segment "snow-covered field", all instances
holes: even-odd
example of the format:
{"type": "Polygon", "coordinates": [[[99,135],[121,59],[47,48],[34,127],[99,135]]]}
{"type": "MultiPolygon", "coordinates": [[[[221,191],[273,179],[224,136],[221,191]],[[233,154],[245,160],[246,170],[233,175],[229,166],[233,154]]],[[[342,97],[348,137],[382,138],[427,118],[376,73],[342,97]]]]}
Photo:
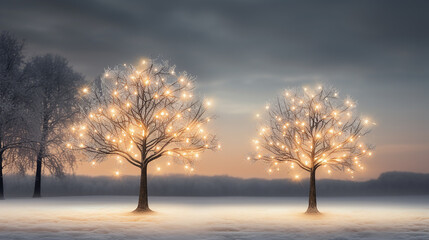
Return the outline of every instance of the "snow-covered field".
{"type": "Polygon", "coordinates": [[[291,198],[209,197],[150,197],[151,207],[156,213],[144,216],[128,213],[136,207],[137,196],[97,196],[95,197],[67,197],[32,199],[8,199],[0,202],[0,239],[148,239],[297,239],[429,239],[429,196],[411,197],[333,198],[319,198],[319,209],[324,213],[319,216],[309,216],[302,214],[306,207],[306,199],[301,197],[291,198]]]}

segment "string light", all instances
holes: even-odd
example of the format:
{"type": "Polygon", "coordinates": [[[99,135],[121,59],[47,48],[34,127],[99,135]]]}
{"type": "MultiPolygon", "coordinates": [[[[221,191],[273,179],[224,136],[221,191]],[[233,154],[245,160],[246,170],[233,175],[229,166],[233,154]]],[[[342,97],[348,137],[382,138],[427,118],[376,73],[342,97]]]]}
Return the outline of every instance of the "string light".
{"type": "MultiPolygon", "coordinates": [[[[81,149],[86,149],[85,153],[92,159],[102,160],[104,155],[116,155],[116,163],[122,164],[122,158],[135,165],[147,164],[142,157],[159,159],[162,155],[181,159],[186,164],[185,169],[191,172],[195,169],[189,165],[198,159],[205,150],[221,149],[221,145],[216,140],[215,135],[210,132],[207,126],[211,119],[205,115],[206,109],[214,104],[211,99],[202,102],[198,99],[193,99],[193,80],[184,73],[176,77],[174,69],[165,62],[160,63],[151,60],[141,59],[141,65],[137,68],[131,65],[124,64],[115,68],[106,70],[102,79],[101,91],[90,91],[86,87],[82,89],[82,98],[86,98],[84,110],[86,116],[81,123],[72,126],[72,142],[65,144],[69,148],[76,146],[81,149]],[[150,145],[151,141],[158,143],[150,145]],[[146,149],[143,154],[142,149],[146,149]]],[[[114,175],[119,176],[119,170],[114,170],[114,175]]],[[[157,171],[161,171],[161,167],[156,167],[157,171]]],[[[167,166],[172,165],[168,161],[167,166]]]]}
{"type": "MultiPolygon", "coordinates": [[[[270,104],[264,105],[267,112],[266,117],[262,118],[258,113],[256,118],[261,118],[264,123],[268,122],[269,126],[263,125],[259,131],[259,137],[253,140],[256,151],[253,156],[246,158],[267,162],[276,169],[281,162],[290,162],[290,169],[297,169],[295,166],[308,171],[314,170],[321,166],[328,168],[326,173],[331,174],[332,170],[345,168],[347,173],[354,174],[354,169],[364,170],[362,162],[365,158],[372,156],[372,145],[367,145],[362,142],[362,136],[369,132],[368,126],[373,123],[367,118],[353,117],[356,104],[350,99],[342,100],[338,98],[338,93],[335,89],[318,86],[316,88],[304,87],[300,90],[287,90],[283,96],[284,100],[277,101],[270,108],[270,104]]],[[[267,173],[273,173],[273,168],[269,168],[267,173]]],[[[299,179],[299,175],[294,175],[295,179],[299,179]]]]}

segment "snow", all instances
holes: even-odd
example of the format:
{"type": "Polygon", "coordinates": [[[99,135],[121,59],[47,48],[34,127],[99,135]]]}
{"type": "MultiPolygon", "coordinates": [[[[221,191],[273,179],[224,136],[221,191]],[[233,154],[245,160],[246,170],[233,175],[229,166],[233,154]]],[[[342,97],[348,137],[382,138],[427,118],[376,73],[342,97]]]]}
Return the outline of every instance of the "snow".
{"type": "Polygon", "coordinates": [[[90,197],[64,197],[33,199],[28,198],[8,199],[0,202],[0,239],[142,239],[238,239],[242,240],[253,239],[416,239],[429,239],[429,196],[405,197],[319,198],[319,210],[324,213],[319,216],[309,216],[302,214],[306,209],[307,198],[253,197],[150,197],[150,206],[155,212],[148,215],[138,215],[130,213],[136,206],[137,196],[92,196],[90,197]]]}

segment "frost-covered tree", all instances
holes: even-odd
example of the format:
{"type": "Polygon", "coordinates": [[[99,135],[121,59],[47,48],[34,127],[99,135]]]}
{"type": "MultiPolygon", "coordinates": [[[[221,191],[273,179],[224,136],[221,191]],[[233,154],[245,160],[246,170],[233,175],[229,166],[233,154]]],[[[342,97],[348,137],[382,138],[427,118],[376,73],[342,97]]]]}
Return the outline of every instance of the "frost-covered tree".
{"type": "Polygon", "coordinates": [[[159,159],[164,156],[168,156],[189,165],[205,150],[218,148],[215,137],[204,128],[210,120],[206,113],[207,106],[211,103],[202,101],[192,94],[194,78],[185,73],[175,74],[174,67],[165,62],[147,60],[137,67],[125,65],[106,70],[104,75],[95,85],[94,89],[85,88],[81,91],[85,95],[86,104],[82,107],[86,117],[79,123],[73,126],[71,130],[75,136],[73,141],[66,144],[71,148],[85,150],[91,160],[104,160],[110,156],[118,157],[141,170],[140,187],[138,205],[135,212],[145,212],[150,211],[148,204],[147,181],[147,170],[148,164],[159,159]]]}
{"type": "Polygon", "coordinates": [[[41,183],[42,173],[44,168],[48,169],[52,175],[61,175],[67,170],[66,167],[73,167],[75,160],[74,155],[64,146],[64,142],[67,137],[66,130],[75,119],[79,112],[79,108],[77,105],[79,97],[79,93],[78,89],[84,84],[84,79],[81,74],[74,71],[65,58],[48,54],[48,55],[34,57],[25,67],[26,82],[28,90],[27,93],[32,103],[31,112],[33,135],[33,149],[36,155],[36,161],[31,162],[36,165],[35,180],[34,197],[41,197],[41,183]]]}
{"type": "Polygon", "coordinates": [[[267,116],[262,118],[263,122],[258,137],[254,141],[256,148],[255,156],[248,158],[260,161],[264,161],[270,164],[269,172],[283,168],[289,169],[300,168],[310,174],[310,181],[309,202],[307,213],[318,213],[316,198],[316,170],[320,168],[326,168],[329,174],[332,169],[346,171],[352,175],[356,169],[363,169],[362,159],[372,155],[371,146],[363,143],[363,136],[369,132],[371,123],[369,119],[358,116],[353,112],[357,104],[348,98],[344,100],[340,99],[336,90],[331,88],[326,89],[319,87],[315,89],[306,88],[294,90],[287,90],[283,96],[279,96],[272,104],[266,106],[267,116]]]}
{"type": "Polygon", "coordinates": [[[26,132],[24,118],[25,117],[23,105],[23,88],[21,87],[23,59],[24,59],[22,52],[23,47],[23,43],[8,32],[1,32],[0,35],[0,199],[4,199],[3,176],[3,169],[7,167],[12,170],[24,171],[24,160],[26,156],[22,150],[21,156],[17,156],[26,141],[25,136],[26,132]]]}

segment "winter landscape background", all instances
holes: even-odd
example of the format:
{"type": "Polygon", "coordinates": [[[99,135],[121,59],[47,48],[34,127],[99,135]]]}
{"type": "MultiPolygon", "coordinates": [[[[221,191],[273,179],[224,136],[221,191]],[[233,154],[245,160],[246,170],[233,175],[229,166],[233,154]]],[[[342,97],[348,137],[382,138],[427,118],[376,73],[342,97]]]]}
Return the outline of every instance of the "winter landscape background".
{"type": "Polygon", "coordinates": [[[284,0],[257,1],[227,0],[204,1],[74,0],[0,0],[0,240],[138,239],[157,240],[265,240],[295,239],[370,240],[429,240],[429,129],[428,125],[429,59],[429,1],[373,0],[288,1],[284,0]]]}

